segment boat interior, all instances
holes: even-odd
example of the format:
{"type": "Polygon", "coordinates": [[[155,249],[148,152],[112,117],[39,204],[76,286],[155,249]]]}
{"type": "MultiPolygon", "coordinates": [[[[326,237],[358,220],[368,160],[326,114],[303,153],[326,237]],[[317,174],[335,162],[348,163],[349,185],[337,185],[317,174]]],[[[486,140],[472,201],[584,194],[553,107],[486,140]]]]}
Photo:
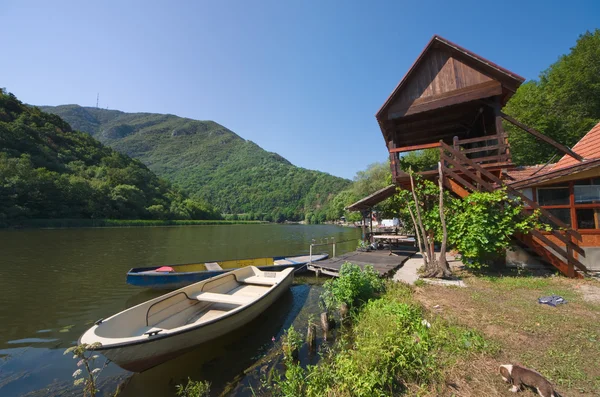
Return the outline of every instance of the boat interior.
{"type": "Polygon", "coordinates": [[[259,299],[286,277],[293,269],[286,269],[280,272],[262,271],[252,266],[239,269],[189,286],[154,299],[124,311],[102,322],[95,330],[95,338],[103,344],[118,343],[144,338],[161,333],[168,333],[183,327],[193,327],[219,318],[234,310],[250,304],[259,299]]]}

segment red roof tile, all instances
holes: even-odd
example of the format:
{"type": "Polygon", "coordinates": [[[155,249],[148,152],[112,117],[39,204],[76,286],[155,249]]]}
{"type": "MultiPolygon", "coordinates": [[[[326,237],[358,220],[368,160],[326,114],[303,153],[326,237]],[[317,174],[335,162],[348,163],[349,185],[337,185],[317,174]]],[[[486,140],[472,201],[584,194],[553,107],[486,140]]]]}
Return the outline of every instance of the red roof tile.
{"type": "MultiPolygon", "coordinates": [[[[582,156],[585,160],[600,159],[600,123],[597,123],[572,149],[574,152],[582,156]]],[[[555,170],[568,167],[580,163],[579,161],[568,155],[564,155],[551,169],[555,170]]]]}
{"type": "MultiPolygon", "coordinates": [[[[512,183],[531,177],[535,172],[540,170],[545,165],[536,165],[532,166],[521,166],[513,169],[509,169],[507,172],[509,179],[508,183],[512,183]]],[[[552,165],[548,165],[539,173],[542,174],[552,169],[552,165]]]]}

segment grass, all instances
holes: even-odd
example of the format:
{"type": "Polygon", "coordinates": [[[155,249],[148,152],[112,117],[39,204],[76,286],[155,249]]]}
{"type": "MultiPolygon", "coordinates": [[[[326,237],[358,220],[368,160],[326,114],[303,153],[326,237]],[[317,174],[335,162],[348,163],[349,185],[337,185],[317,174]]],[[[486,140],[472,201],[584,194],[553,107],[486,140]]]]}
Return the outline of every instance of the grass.
{"type": "Polygon", "coordinates": [[[499,364],[520,364],[538,371],[556,385],[558,390],[568,395],[595,396],[600,395],[600,368],[598,364],[600,355],[600,304],[585,301],[580,291],[583,285],[600,290],[600,286],[592,281],[573,280],[560,277],[470,276],[466,273],[463,277],[470,288],[446,288],[430,285],[421,285],[414,296],[438,317],[454,322],[480,333],[488,340],[499,347],[498,354],[481,356],[475,363],[458,360],[456,365],[445,369],[445,385],[441,395],[488,396],[512,396],[496,372],[499,364]],[[539,297],[553,294],[559,295],[567,299],[568,303],[555,308],[537,303],[539,297]]]}
{"type": "Polygon", "coordinates": [[[434,393],[443,390],[444,368],[453,366],[460,360],[467,362],[476,359],[483,354],[497,354],[498,346],[488,340],[480,333],[426,311],[414,298],[413,290],[404,284],[388,283],[386,292],[381,297],[370,300],[353,312],[352,326],[339,334],[337,342],[323,353],[323,358],[318,365],[304,367],[299,363],[285,360],[285,372],[274,375],[274,383],[263,393],[278,396],[353,396],[418,395],[429,392],[434,393]]]}
{"type": "Polygon", "coordinates": [[[30,219],[17,222],[19,223],[5,224],[0,223],[0,228],[66,228],[89,227],[111,227],[170,226],[205,225],[219,225],[242,224],[256,224],[267,223],[262,221],[218,220],[132,220],[110,219],[30,219]]]}

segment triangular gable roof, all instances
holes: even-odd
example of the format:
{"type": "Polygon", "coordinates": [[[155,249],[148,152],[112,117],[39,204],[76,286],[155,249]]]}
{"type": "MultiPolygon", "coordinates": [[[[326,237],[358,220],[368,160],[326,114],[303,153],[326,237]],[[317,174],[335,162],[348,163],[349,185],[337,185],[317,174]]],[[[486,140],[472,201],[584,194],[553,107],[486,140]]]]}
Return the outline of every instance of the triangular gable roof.
{"type": "Polygon", "coordinates": [[[491,77],[490,80],[494,80],[499,81],[508,92],[504,95],[503,102],[504,105],[511,95],[525,79],[522,77],[472,52],[437,35],[434,35],[425,48],[400,82],[376,114],[378,120],[386,120],[385,111],[403,89],[410,82],[411,78],[417,71],[423,62],[434,48],[444,50],[450,52],[455,59],[459,59],[465,63],[465,67],[477,70],[482,74],[491,77]]]}
{"type": "MultiPolygon", "coordinates": [[[[586,160],[599,159],[600,157],[600,123],[598,123],[574,146],[571,150],[580,155],[586,160]]],[[[580,163],[575,159],[568,155],[564,155],[552,168],[553,171],[571,166],[580,163]]]]}

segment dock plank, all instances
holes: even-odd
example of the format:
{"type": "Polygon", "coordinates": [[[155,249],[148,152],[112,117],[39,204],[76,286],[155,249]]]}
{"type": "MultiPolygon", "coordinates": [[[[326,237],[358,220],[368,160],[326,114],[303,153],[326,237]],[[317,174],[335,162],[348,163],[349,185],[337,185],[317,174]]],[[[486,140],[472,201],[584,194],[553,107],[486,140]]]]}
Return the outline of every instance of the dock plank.
{"type": "Polygon", "coordinates": [[[410,247],[402,247],[402,249],[393,250],[393,255],[389,255],[390,250],[379,250],[368,252],[360,252],[356,251],[350,252],[328,259],[313,263],[308,266],[308,270],[337,277],[342,266],[346,261],[357,265],[362,268],[368,265],[372,265],[375,271],[379,273],[381,277],[386,277],[391,275],[393,271],[400,267],[417,249],[410,247]]]}

